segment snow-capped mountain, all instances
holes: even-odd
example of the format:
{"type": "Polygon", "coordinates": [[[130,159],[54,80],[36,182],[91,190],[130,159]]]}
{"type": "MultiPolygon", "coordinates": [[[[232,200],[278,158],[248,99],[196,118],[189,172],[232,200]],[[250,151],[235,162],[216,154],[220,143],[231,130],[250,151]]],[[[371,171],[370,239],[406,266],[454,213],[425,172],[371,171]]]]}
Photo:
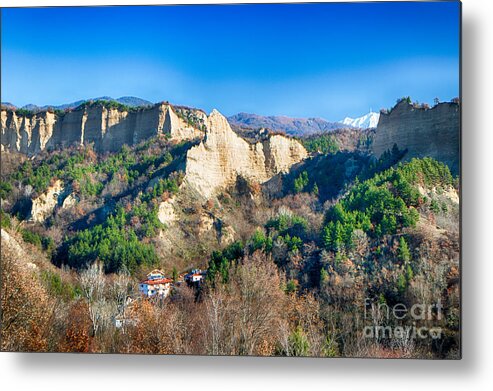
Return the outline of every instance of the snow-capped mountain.
{"type": "Polygon", "coordinates": [[[339,122],[342,124],[353,127],[365,129],[368,128],[376,128],[378,123],[380,114],[375,112],[370,112],[363,116],[354,119],[349,117],[343,118],[345,119],[339,122]]]}

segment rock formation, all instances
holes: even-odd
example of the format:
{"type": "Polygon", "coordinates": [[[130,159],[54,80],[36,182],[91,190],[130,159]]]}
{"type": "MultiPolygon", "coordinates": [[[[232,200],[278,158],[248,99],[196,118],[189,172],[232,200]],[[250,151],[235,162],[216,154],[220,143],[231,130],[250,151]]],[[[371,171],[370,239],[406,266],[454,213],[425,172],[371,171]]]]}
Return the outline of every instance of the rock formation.
{"type": "MultiPolygon", "coordinates": [[[[14,111],[2,111],[2,144],[4,148],[32,155],[51,147],[60,147],[93,143],[96,151],[111,151],[119,148],[125,144],[131,145],[157,134],[167,134],[172,139],[178,140],[204,138],[199,144],[189,150],[186,155],[184,186],[195,191],[202,197],[209,198],[218,190],[234,184],[239,176],[257,183],[264,183],[275,175],[289,170],[291,166],[307,157],[307,152],[300,142],[279,134],[273,135],[265,134],[261,141],[249,142],[234,132],[225,117],[215,110],[208,116],[202,111],[179,107],[176,112],[169,104],[162,104],[147,110],[128,112],[102,106],[91,107],[66,113],[60,117],[53,113],[45,112],[30,116],[18,117],[14,111]]],[[[78,197],[65,188],[58,179],[46,192],[33,199],[30,217],[30,221],[43,222],[54,212],[56,207],[69,208],[78,202],[78,197]]],[[[176,221],[174,200],[160,203],[158,216],[160,221],[168,225],[176,221]]]]}
{"type": "MultiPolygon", "coordinates": [[[[164,103],[149,108],[132,111],[121,111],[116,108],[107,108],[102,104],[82,107],[60,115],[47,111],[29,115],[17,115],[15,111],[2,108],[1,115],[1,138],[2,150],[19,152],[32,156],[46,149],[62,148],[73,145],[85,145],[93,143],[96,151],[115,151],[120,149],[124,144],[133,145],[159,134],[167,134],[171,139],[178,140],[194,139],[203,136],[203,131],[179,117],[170,104],[164,103]]],[[[206,114],[198,110],[194,110],[194,118],[205,120],[206,114]]]]}
{"type": "Polygon", "coordinates": [[[79,196],[73,193],[69,193],[68,196],[63,199],[62,206],[61,204],[62,209],[65,209],[70,208],[78,204],[80,200],[79,196]]]}
{"type": "Polygon", "coordinates": [[[250,143],[239,136],[232,130],[227,120],[218,111],[213,110],[207,120],[206,132],[205,137],[200,144],[190,149],[187,154],[185,183],[207,198],[214,194],[217,190],[234,184],[238,176],[260,183],[265,182],[278,173],[288,170],[291,166],[307,157],[307,153],[304,147],[296,140],[280,135],[271,135],[265,140],[254,143],[250,143]]]}
{"type": "Polygon", "coordinates": [[[448,165],[453,173],[457,174],[459,170],[460,146],[460,113],[459,104],[451,102],[441,103],[430,109],[426,108],[418,108],[402,99],[389,113],[381,113],[372,146],[372,152],[378,157],[385,151],[392,148],[395,142],[400,150],[407,149],[406,160],[416,157],[431,157],[448,165]]]}
{"type": "Polygon", "coordinates": [[[44,222],[46,218],[52,215],[55,207],[63,202],[60,198],[63,194],[64,188],[62,181],[56,180],[45,192],[32,200],[31,212],[30,213],[29,220],[36,222],[44,222]]]}
{"type": "Polygon", "coordinates": [[[158,214],[158,218],[161,223],[164,224],[169,225],[173,223],[177,220],[177,217],[174,208],[175,199],[169,199],[166,201],[164,201],[159,204],[158,214]]]}
{"type": "Polygon", "coordinates": [[[80,200],[80,196],[73,192],[70,185],[66,187],[62,181],[57,179],[48,187],[46,191],[38,196],[31,199],[31,205],[28,219],[29,221],[43,223],[54,213],[57,208],[66,209],[70,208],[78,204],[80,200]]]}

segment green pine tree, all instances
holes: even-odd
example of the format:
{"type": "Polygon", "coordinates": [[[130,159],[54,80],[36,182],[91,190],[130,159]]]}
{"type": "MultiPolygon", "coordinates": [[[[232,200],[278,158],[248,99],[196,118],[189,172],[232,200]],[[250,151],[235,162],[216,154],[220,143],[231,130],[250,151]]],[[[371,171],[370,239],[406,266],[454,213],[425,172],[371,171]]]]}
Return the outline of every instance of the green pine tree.
{"type": "Polygon", "coordinates": [[[411,254],[409,248],[405,239],[402,235],[399,240],[398,254],[398,258],[401,262],[406,263],[408,263],[411,259],[411,254]]]}

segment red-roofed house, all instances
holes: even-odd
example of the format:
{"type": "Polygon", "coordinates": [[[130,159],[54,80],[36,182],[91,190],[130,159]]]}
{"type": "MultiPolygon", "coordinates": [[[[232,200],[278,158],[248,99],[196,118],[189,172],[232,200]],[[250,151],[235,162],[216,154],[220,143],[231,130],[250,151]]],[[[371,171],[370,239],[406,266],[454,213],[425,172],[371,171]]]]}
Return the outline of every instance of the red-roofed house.
{"type": "Polygon", "coordinates": [[[185,275],[185,281],[186,281],[191,284],[197,284],[201,282],[205,278],[206,272],[199,269],[193,269],[191,272],[185,275]]]}
{"type": "Polygon", "coordinates": [[[167,297],[170,293],[173,280],[164,276],[164,273],[158,270],[154,270],[147,275],[147,279],[139,283],[139,289],[140,293],[147,297],[152,297],[156,296],[163,297],[167,297]]]}

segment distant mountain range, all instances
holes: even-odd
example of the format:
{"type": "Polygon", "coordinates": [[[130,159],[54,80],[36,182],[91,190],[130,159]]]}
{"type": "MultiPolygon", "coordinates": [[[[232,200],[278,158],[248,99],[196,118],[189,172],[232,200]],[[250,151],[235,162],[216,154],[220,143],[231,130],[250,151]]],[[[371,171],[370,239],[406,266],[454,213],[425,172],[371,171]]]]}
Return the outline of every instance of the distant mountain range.
{"type": "MultiPolygon", "coordinates": [[[[79,106],[83,103],[87,101],[94,100],[92,101],[101,100],[115,101],[128,106],[135,107],[139,107],[152,105],[153,103],[149,101],[136,97],[126,96],[115,99],[111,97],[107,96],[100,97],[89,99],[76,101],[71,103],[59,105],[49,105],[39,106],[32,104],[28,104],[19,108],[35,112],[47,110],[48,108],[59,109],[57,110],[71,109],[75,108],[79,106]]],[[[7,102],[2,102],[1,105],[8,108],[16,108],[16,106],[11,103],[7,102]]]]}
{"type": "MultiPolygon", "coordinates": [[[[227,118],[232,127],[236,130],[246,131],[257,130],[261,128],[266,128],[275,131],[280,131],[292,136],[308,136],[314,134],[333,131],[337,129],[346,128],[359,128],[363,129],[376,127],[378,123],[380,114],[379,113],[371,112],[361,117],[355,118],[346,117],[343,121],[330,121],[320,118],[296,118],[284,116],[265,116],[241,112],[227,118]]],[[[19,108],[35,112],[44,111],[50,108],[61,110],[76,108],[85,102],[92,100],[94,101],[99,100],[115,101],[128,106],[135,107],[142,107],[154,105],[152,102],[136,97],[130,96],[126,96],[115,99],[108,96],[103,96],[96,98],[76,101],[68,104],[39,106],[32,104],[25,105],[19,108]]],[[[2,102],[2,106],[15,110],[16,106],[8,102],[2,102]]]]}
{"type": "Polygon", "coordinates": [[[375,112],[370,112],[363,116],[356,118],[347,117],[343,120],[339,122],[343,124],[352,127],[365,129],[370,128],[376,128],[379,120],[380,114],[375,112]]]}
{"type": "Polygon", "coordinates": [[[294,118],[283,116],[263,116],[255,114],[244,113],[240,113],[227,118],[229,122],[234,128],[251,128],[255,129],[262,128],[267,128],[276,131],[282,131],[289,135],[295,136],[308,135],[316,133],[331,131],[343,127],[340,123],[327,121],[321,118],[294,118]]]}
{"type": "Polygon", "coordinates": [[[320,118],[295,118],[284,116],[263,116],[255,114],[241,113],[228,117],[228,120],[233,127],[239,129],[249,129],[267,128],[276,131],[281,131],[293,136],[307,136],[318,133],[332,131],[343,128],[358,128],[362,129],[375,128],[378,124],[380,113],[371,112],[361,117],[355,118],[346,117],[343,121],[333,122],[320,118]]]}

